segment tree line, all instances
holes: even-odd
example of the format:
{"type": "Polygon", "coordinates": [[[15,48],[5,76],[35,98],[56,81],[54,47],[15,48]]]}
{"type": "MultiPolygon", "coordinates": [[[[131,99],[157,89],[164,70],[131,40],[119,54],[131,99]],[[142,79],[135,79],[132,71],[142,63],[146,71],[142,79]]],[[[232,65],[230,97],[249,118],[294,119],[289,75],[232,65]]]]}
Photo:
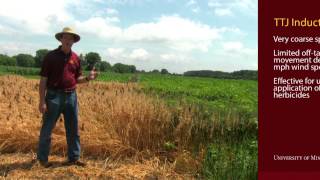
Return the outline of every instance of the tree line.
{"type": "MultiPolygon", "coordinates": [[[[97,70],[101,71],[106,72],[106,71],[120,73],[128,73],[147,72],[143,70],[139,71],[138,71],[134,65],[129,65],[121,63],[116,63],[113,65],[106,61],[103,61],[101,57],[98,53],[94,52],[90,52],[84,55],[82,54],[79,56],[82,68],[86,70],[91,70],[94,66],[97,70]]],[[[0,54],[0,65],[10,66],[29,67],[41,67],[41,66],[43,59],[49,51],[50,50],[44,49],[40,49],[36,51],[36,55],[34,56],[33,56],[29,54],[20,54],[12,56],[9,56],[4,54],[0,54]]],[[[167,69],[163,69],[159,70],[156,69],[149,72],[154,73],[169,74],[169,73],[167,69]]]]}
{"type": "Polygon", "coordinates": [[[258,78],[258,71],[254,70],[243,70],[231,72],[214,71],[208,70],[200,70],[198,71],[188,71],[184,73],[184,76],[190,76],[205,77],[209,77],[223,79],[240,79],[257,80],[258,78]]]}
{"type": "MultiPolygon", "coordinates": [[[[82,54],[79,56],[82,67],[85,70],[90,70],[94,67],[100,71],[107,72],[105,71],[120,73],[151,73],[166,74],[170,74],[167,69],[160,69],[162,70],[155,69],[151,71],[147,72],[143,70],[139,71],[134,65],[129,65],[120,63],[116,63],[113,65],[106,61],[103,61],[98,53],[94,52],[90,52],[84,55],[82,54]]],[[[40,49],[36,51],[35,57],[29,54],[21,54],[10,56],[4,54],[0,54],[0,65],[10,66],[29,67],[41,67],[42,62],[44,57],[50,51],[46,49],[40,49]]],[[[243,70],[231,72],[231,73],[227,72],[206,70],[198,70],[196,71],[188,71],[183,73],[184,76],[188,76],[207,77],[223,79],[241,79],[258,80],[258,72],[255,70],[243,70]]],[[[179,75],[178,73],[173,75],[179,75]]]]}

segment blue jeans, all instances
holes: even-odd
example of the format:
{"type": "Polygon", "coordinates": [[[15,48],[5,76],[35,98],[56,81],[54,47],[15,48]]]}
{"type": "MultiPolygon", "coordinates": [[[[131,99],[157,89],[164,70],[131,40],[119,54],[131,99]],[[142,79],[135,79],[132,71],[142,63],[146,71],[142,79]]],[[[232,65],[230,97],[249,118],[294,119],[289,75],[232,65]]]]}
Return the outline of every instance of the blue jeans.
{"type": "Polygon", "coordinates": [[[66,132],[66,136],[68,148],[68,161],[74,161],[80,159],[80,137],[78,131],[78,112],[77,95],[75,91],[68,93],[60,91],[48,89],[45,97],[47,105],[47,112],[43,116],[43,122],[40,133],[39,142],[37,157],[38,160],[47,162],[50,149],[52,131],[55,126],[56,122],[62,112],[64,116],[64,123],[66,132]]]}

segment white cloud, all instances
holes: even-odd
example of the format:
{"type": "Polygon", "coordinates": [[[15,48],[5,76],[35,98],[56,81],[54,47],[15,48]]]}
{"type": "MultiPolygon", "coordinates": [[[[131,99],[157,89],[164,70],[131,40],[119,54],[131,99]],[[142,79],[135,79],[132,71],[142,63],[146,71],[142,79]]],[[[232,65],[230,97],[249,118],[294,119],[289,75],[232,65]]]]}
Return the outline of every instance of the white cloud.
{"type": "Polygon", "coordinates": [[[0,12],[1,22],[6,22],[6,27],[17,28],[25,33],[40,34],[47,34],[50,29],[51,21],[54,20],[57,22],[70,20],[73,17],[64,9],[69,3],[71,1],[59,0],[54,1],[32,0],[27,1],[13,0],[8,1],[1,1],[0,12]],[[35,10],[35,5],[38,7],[35,10]]]}
{"type": "Polygon", "coordinates": [[[220,38],[224,32],[240,33],[238,28],[226,28],[228,27],[215,28],[208,25],[193,21],[177,16],[163,16],[154,22],[142,23],[134,24],[126,28],[121,28],[111,23],[109,19],[98,17],[94,17],[84,21],[76,21],[75,27],[82,33],[105,40],[115,40],[124,43],[138,43],[141,45],[151,45],[158,48],[169,48],[173,50],[185,52],[196,50],[207,52],[211,44],[216,40],[220,38]]]}
{"type": "Polygon", "coordinates": [[[131,60],[140,61],[144,61],[148,60],[151,56],[151,54],[146,50],[142,48],[134,49],[131,51],[129,51],[123,48],[108,48],[106,52],[106,57],[107,55],[108,59],[112,59],[113,61],[124,60],[127,62],[128,62],[131,60]]]}
{"type": "Polygon", "coordinates": [[[214,11],[214,13],[218,16],[232,16],[233,14],[231,10],[227,8],[216,8],[214,11]]]}
{"type": "Polygon", "coordinates": [[[87,34],[108,40],[109,39],[116,39],[123,42],[136,42],[146,44],[150,44],[181,51],[187,51],[198,50],[206,52],[213,41],[219,38],[221,33],[229,29],[227,28],[214,28],[207,25],[196,22],[176,16],[163,16],[155,22],[134,24],[124,29],[112,24],[112,22],[117,22],[118,18],[110,19],[111,18],[93,17],[84,21],[76,21],[75,26],[81,33],[87,34]]]}
{"type": "Polygon", "coordinates": [[[236,27],[223,27],[219,29],[222,31],[220,32],[231,32],[237,35],[242,35],[242,36],[247,34],[245,33],[238,28],[236,27]]]}
{"type": "Polygon", "coordinates": [[[124,38],[129,41],[137,41],[151,43],[165,46],[176,50],[183,51],[199,50],[203,51],[207,51],[209,46],[211,45],[212,41],[216,40],[219,36],[220,30],[216,28],[213,28],[205,24],[203,24],[179,17],[180,16],[162,16],[157,22],[145,23],[141,23],[135,24],[124,30],[124,38]]]}
{"type": "Polygon", "coordinates": [[[233,55],[252,55],[257,54],[257,49],[249,48],[244,47],[243,43],[238,41],[229,41],[231,42],[227,42],[223,43],[223,48],[226,53],[233,55]]]}
{"type": "Polygon", "coordinates": [[[220,7],[223,5],[221,3],[213,0],[212,0],[208,2],[208,6],[211,7],[220,7]]]}
{"type": "Polygon", "coordinates": [[[243,9],[252,10],[256,10],[257,8],[257,0],[234,0],[233,6],[238,7],[243,9]]]}
{"type": "Polygon", "coordinates": [[[168,60],[175,59],[177,56],[173,54],[163,54],[159,56],[164,60],[168,60]]]}
{"type": "Polygon", "coordinates": [[[13,42],[1,42],[0,45],[0,54],[6,54],[10,56],[16,55],[22,53],[30,54],[35,55],[35,51],[39,48],[34,44],[29,43],[13,42]]]}
{"type": "MultiPolygon", "coordinates": [[[[118,32],[119,28],[113,26],[109,26],[108,24],[120,22],[119,17],[115,17],[119,12],[115,9],[108,8],[103,11],[102,10],[92,13],[92,9],[93,5],[90,5],[90,8],[86,6],[89,2],[86,0],[82,1],[70,0],[57,0],[53,1],[33,0],[24,1],[14,0],[1,2],[0,11],[0,26],[2,33],[4,32],[14,34],[17,28],[22,34],[35,35],[50,35],[65,26],[72,26],[80,27],[79,30],[83,28],[88,32],[89,27],[83,27],[86,25],[95,25],[91,28],[99,28],[96,31],[99,37],[107,37],[114,36],[114,34],[118,32]],[[83,20],[77,20],[68,8],[71,8],[81,14],[86,15],[91,11],[91,18],[83,20]],[[102,27],[107,32],[100,32],[102,27]],[[111,35],[106,35],[107,33],[111,33],[111,35]]],[[[91,32],[95,30],[90,30],[91,32]]]]}
{"type": "Polygon", "coordinates": [[[18,30],[10,27],[6,26],[0,24],[0,34],[5,35],[10,35],[15,34],[16,35],[20,33],[18,30]]]}
{"type": "MultiPolygon", "coordinates": [[[[212,43],[221,36],[221,28],[215,28],[205,24],[177,16],[163,16],[153,22],[139,23],[134,24],[126,28],[123,28],[114,24],[121,21],[118,17],[114,16],[95,17],[95,16],[82,20],[74,18],[67,10],[68,5],[74,5],[82,8],[86,1],[76,4],[76,0],[60,0],[45,2],[41,0],[20,1],[16,0],[13,0],[4,2],[0,7],[0,17],[4,17],[1,22],[7,21],[10,25],[0,23],[0,28],[3,34],[14,33],[16,28],[23,34],[45,34],[50,36],[60,30],[64,26],[71,26],[82,35],[90,39],[95,38],[104,41],[114,40],[125,43],[132,42],[152,45],[158,48],[168,48],[180,51],[189,51],[198,50],[206,52],[212,43]],[[37,4],[37,10],[30,10],[37,4]],[[24,9],[31,9],[27,11],[24,9]],[[20,4],[20,6],[15,5],[20,4]]],[[[117,10],[109,8],[105,13],[114,14],[118,14],[117,10]]],[[[190,1],[191,5],[197,1],[190,1]]]]}
{"type": "Polygon", "coordinates": [[[237,51],[242,49],[243,48],[243,44],[240,42],[225,42],[223,45],[224,50],[228,51],[232,51],[236,50],[237,51]]]}
{"type": "Polygon", "coordinates": [[[125,48],[107,48],[107,50],[102,52],[102,53],[105,58],[102,59],[105,59],[110,63],[112,64],[121,62],[122,63],[127,63],[129,62],[128,53],[125,48]]]}
{"type": "Polygon", "coordinates": [[[151,1],[149,0],[104,0],[105,3],[110,4],[121,4],[119,5],[132,4],[143,3],[145,1],[151,1]]]}
{"type": "Polygon", "coordinates": [[[172,63],[179,64],[183,63],[183,64],[191,61],[191,59],[189,57],[182,54],[176,54],[170,53],[172,54],[168,53],[170,54],[161,54],[160,57],[160,62],[167,63],[172,63]]]}
{"type": "Polygon", "coordinates": [[[192,63],[196,63],[189,54],[181,53],[175,53],[177,52],[159,54],[152,52],[150,52],[143,48],[140,48],[131,50],[120,48],[108,48],[106,54],[105,54],[107,61],[113,63],[111,64],[118,63],[122,63],[135,65],[139,69],[143,69],[149,71],[153,69],[158,69],[165,68],[172,72],[177,72],[181,73],[188,70],[192,67],[192,63]]]}
{"type": "Polygon", "coordinates": [[[153,66],[159,62],[157,58],[150,53],[145,49],[143,48],[139,48],[131,50],[122,48],[108,48],[106,52],[103,56],[105,56],[104,60],[105,59],[112,64],[118,63],[122,63],[131,65],[135,65],[138,69],[150,70],[151,66],[153,66]],[[149,60],[153,59],[152,60],[152,61],[149,60]]]}
{"type": "Polygon", "coordinates": [[[105,19],[107,23],[116,23],[120,22],[120,19],[117,17],[106,17],[105,19]]]}
{"type": "Polygon", "coordinates": [[[129,56],[129,58],[133,59],[134,60],[141,60],[143,61],[148,60],[149,54],[145,49],[141,48],[137,49],[134,49],[129,56]]]}
{"type": "Polygon", "coordinates": [[[193,0],[189,0],[186,4],[187,7],[191,7],[190,8],[193,13],[199,13],[200,12],[200,8],[197,2],[198,1],[193,0]]]}
{"type": "Polygon", "coordinates": [[[194,8],[192,8],[192,12],[197,13],[201,12],[200,11],[200,8],[198,7],[194,8]]]}
{"type": "Polygon", "coordinates": [[[107,7],[107,11],[106,9],[108,15],[117,15],[119,13],[116,9],[108,8],[107,7]]]}
{"type": "Polygon", "coordinates": [[[108,20],[100,17],[94,17],[84,21],[76,21],[75,25],[78,30],[83,33],[86,34],[93,36],[96,36],[102,38],[109,39],[116,38],[120,36],[122,32],[121,28],[120,28],[109,23],[108,20]]]}
{"type": "Polygon", "coordinates": [[[195,5],[198,3],[194,0],[189,0],[186,5],[186,6],[190,6],[195,5]]]}
{"type": "Polygon", "coordinates": [[[107,51],[107,55],[111,57],[118,57],[123,55],[124,51],[124,49],[122,48],[108,48],[107,51]]]}
{"type": "Polygon", "coordinates": [[[241,11],[242,13],[246,13],[255,16],[257,16],[257,0],[215,0],[209,0],[208,2],[208,6],[211,8],[213,8],[216,15],[227,14],[235,14],[234,11],[241,11]],[[224,11],[221,10],[224,9],[224,11]],[[228,12],[227,10],[228,8],[228,12]],[[220,14],[219,12],[220,10],[220,14]]]}
{"type": "Polygon", "coordinates": [[[107,9],[99,10],[95,12],[91,15],[91,18],[100,18],[105,19],[106,23],[116,23],[120,22],[120,19],[118,17],[118,13],[119,13],[116,9],[108,8],[107,9]]]}
{"type": "Polygon", "coordinates": [[[93,0],[94,2],[99,3],[103,3],[103,0],[93,0]]]}

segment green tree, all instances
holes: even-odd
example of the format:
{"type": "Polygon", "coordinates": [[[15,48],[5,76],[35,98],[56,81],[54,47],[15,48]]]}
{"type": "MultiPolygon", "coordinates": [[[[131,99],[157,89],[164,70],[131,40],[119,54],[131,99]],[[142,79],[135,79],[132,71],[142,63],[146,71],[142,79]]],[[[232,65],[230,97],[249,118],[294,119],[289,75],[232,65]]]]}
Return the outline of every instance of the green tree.
{"type": "Polygon", "coordinates": [[[13,66],[17,65],[16,64],[16,59],[12,57],[10,57],[6,55],[0,54],[0,65],[13,66]]]}
{"type": "Polygon", "coordinates": [[[128,65],[120,63],[115,63],[117,64],[114,64],[112,68],[114,72],[121,73],[132,73],[136,72],[136,67],[133,65],[128,65]]]}
{"type": "Polygon", "coordinates": [[[26,54],[18,54],[16,57],[17,66],[27,67],[31,67],[35,65],[35,60],[32,55],[26,54]]]}
{"type": "Polygon", "coordinates": [[[99,68],[100,68],[100,71],[106,71],[111,70],[112,67],[111,67],[110,63],[109,63],[105,61],[101,61],[99,68]]]}
{"type": "Polygon", "coordinates": [[[128,67],[129,73],[135,73],[136,71],[136,67],[133,65],[129,65],[128,67]]]}
{"type": "Polygon", "coordinates": [[[258,71],[254,70],[242,70],[238,71],[235,71],[231,73],[233,78],[236,79],[244,79],[257,80],[258,78],[258,71]]]}
{"type": "Polygon", "coordinates": [[[160,73],[160,71],[156,69],[155,69],[150,72],[154,73],[160,73]]]}
{"type": "Polygon", "coordinates": [[[37,67],[41,67],[44,57],[46,56],[49,51],[48,49],[40,49],[36,51],[36,56],[34,58],[35,62],[35,66],[37,67]]]}
{"type": "Polygon", "coordinates": [[[94,67],[92,66],[101,62],[101,58],[99,54],[95,52],[89,52],[89,53],[85,55],[85,60],[88,65],[89,66],[85,69],[90,70],[94,67]]]}
{"type": "Polygon", "coordinates": [[[121,73],[125,73],[126,72],[126,68],[124,64],[120,63],[115,63],[117,64],[114,64],[112,68],[114,72],[121,73]]]}
{"type": "Polygon", "coordinates": [[[169,74],[168,70],[166,69],[161,69],[161,74],[169,74]]]}

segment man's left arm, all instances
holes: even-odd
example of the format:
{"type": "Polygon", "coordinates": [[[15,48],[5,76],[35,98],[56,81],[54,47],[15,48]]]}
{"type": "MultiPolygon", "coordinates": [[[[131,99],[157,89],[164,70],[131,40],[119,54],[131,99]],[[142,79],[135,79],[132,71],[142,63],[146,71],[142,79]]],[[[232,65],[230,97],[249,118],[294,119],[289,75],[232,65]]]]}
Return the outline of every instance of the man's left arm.
{"type": "Polygon", "coordinates": [[[90,81],[88,77],[86,76],[80,76],[79,78],[78,76],[77,83],[85,83],[90,81]]]}
{"type": "Polygon", "coordinates": [[[82,75],[77,78],[77,82],[80,83],[84,83],[88,82],[97,78],[98,74],[98,72],[94,69],[92,70],[91,70],[88,76],[82,76],[82,75]]]}
{"type": "Polygon", "coordinates": [[[82,73],[81,61],[78,57],[78,64],[79,62],[78,66],[79,65],[76,73],[76,77],[77,83],[86,83],[92,80],[96,79],[98,74],[94,66],[93,68],[90,72],[88,76],[83,76],[82,73]]]}

